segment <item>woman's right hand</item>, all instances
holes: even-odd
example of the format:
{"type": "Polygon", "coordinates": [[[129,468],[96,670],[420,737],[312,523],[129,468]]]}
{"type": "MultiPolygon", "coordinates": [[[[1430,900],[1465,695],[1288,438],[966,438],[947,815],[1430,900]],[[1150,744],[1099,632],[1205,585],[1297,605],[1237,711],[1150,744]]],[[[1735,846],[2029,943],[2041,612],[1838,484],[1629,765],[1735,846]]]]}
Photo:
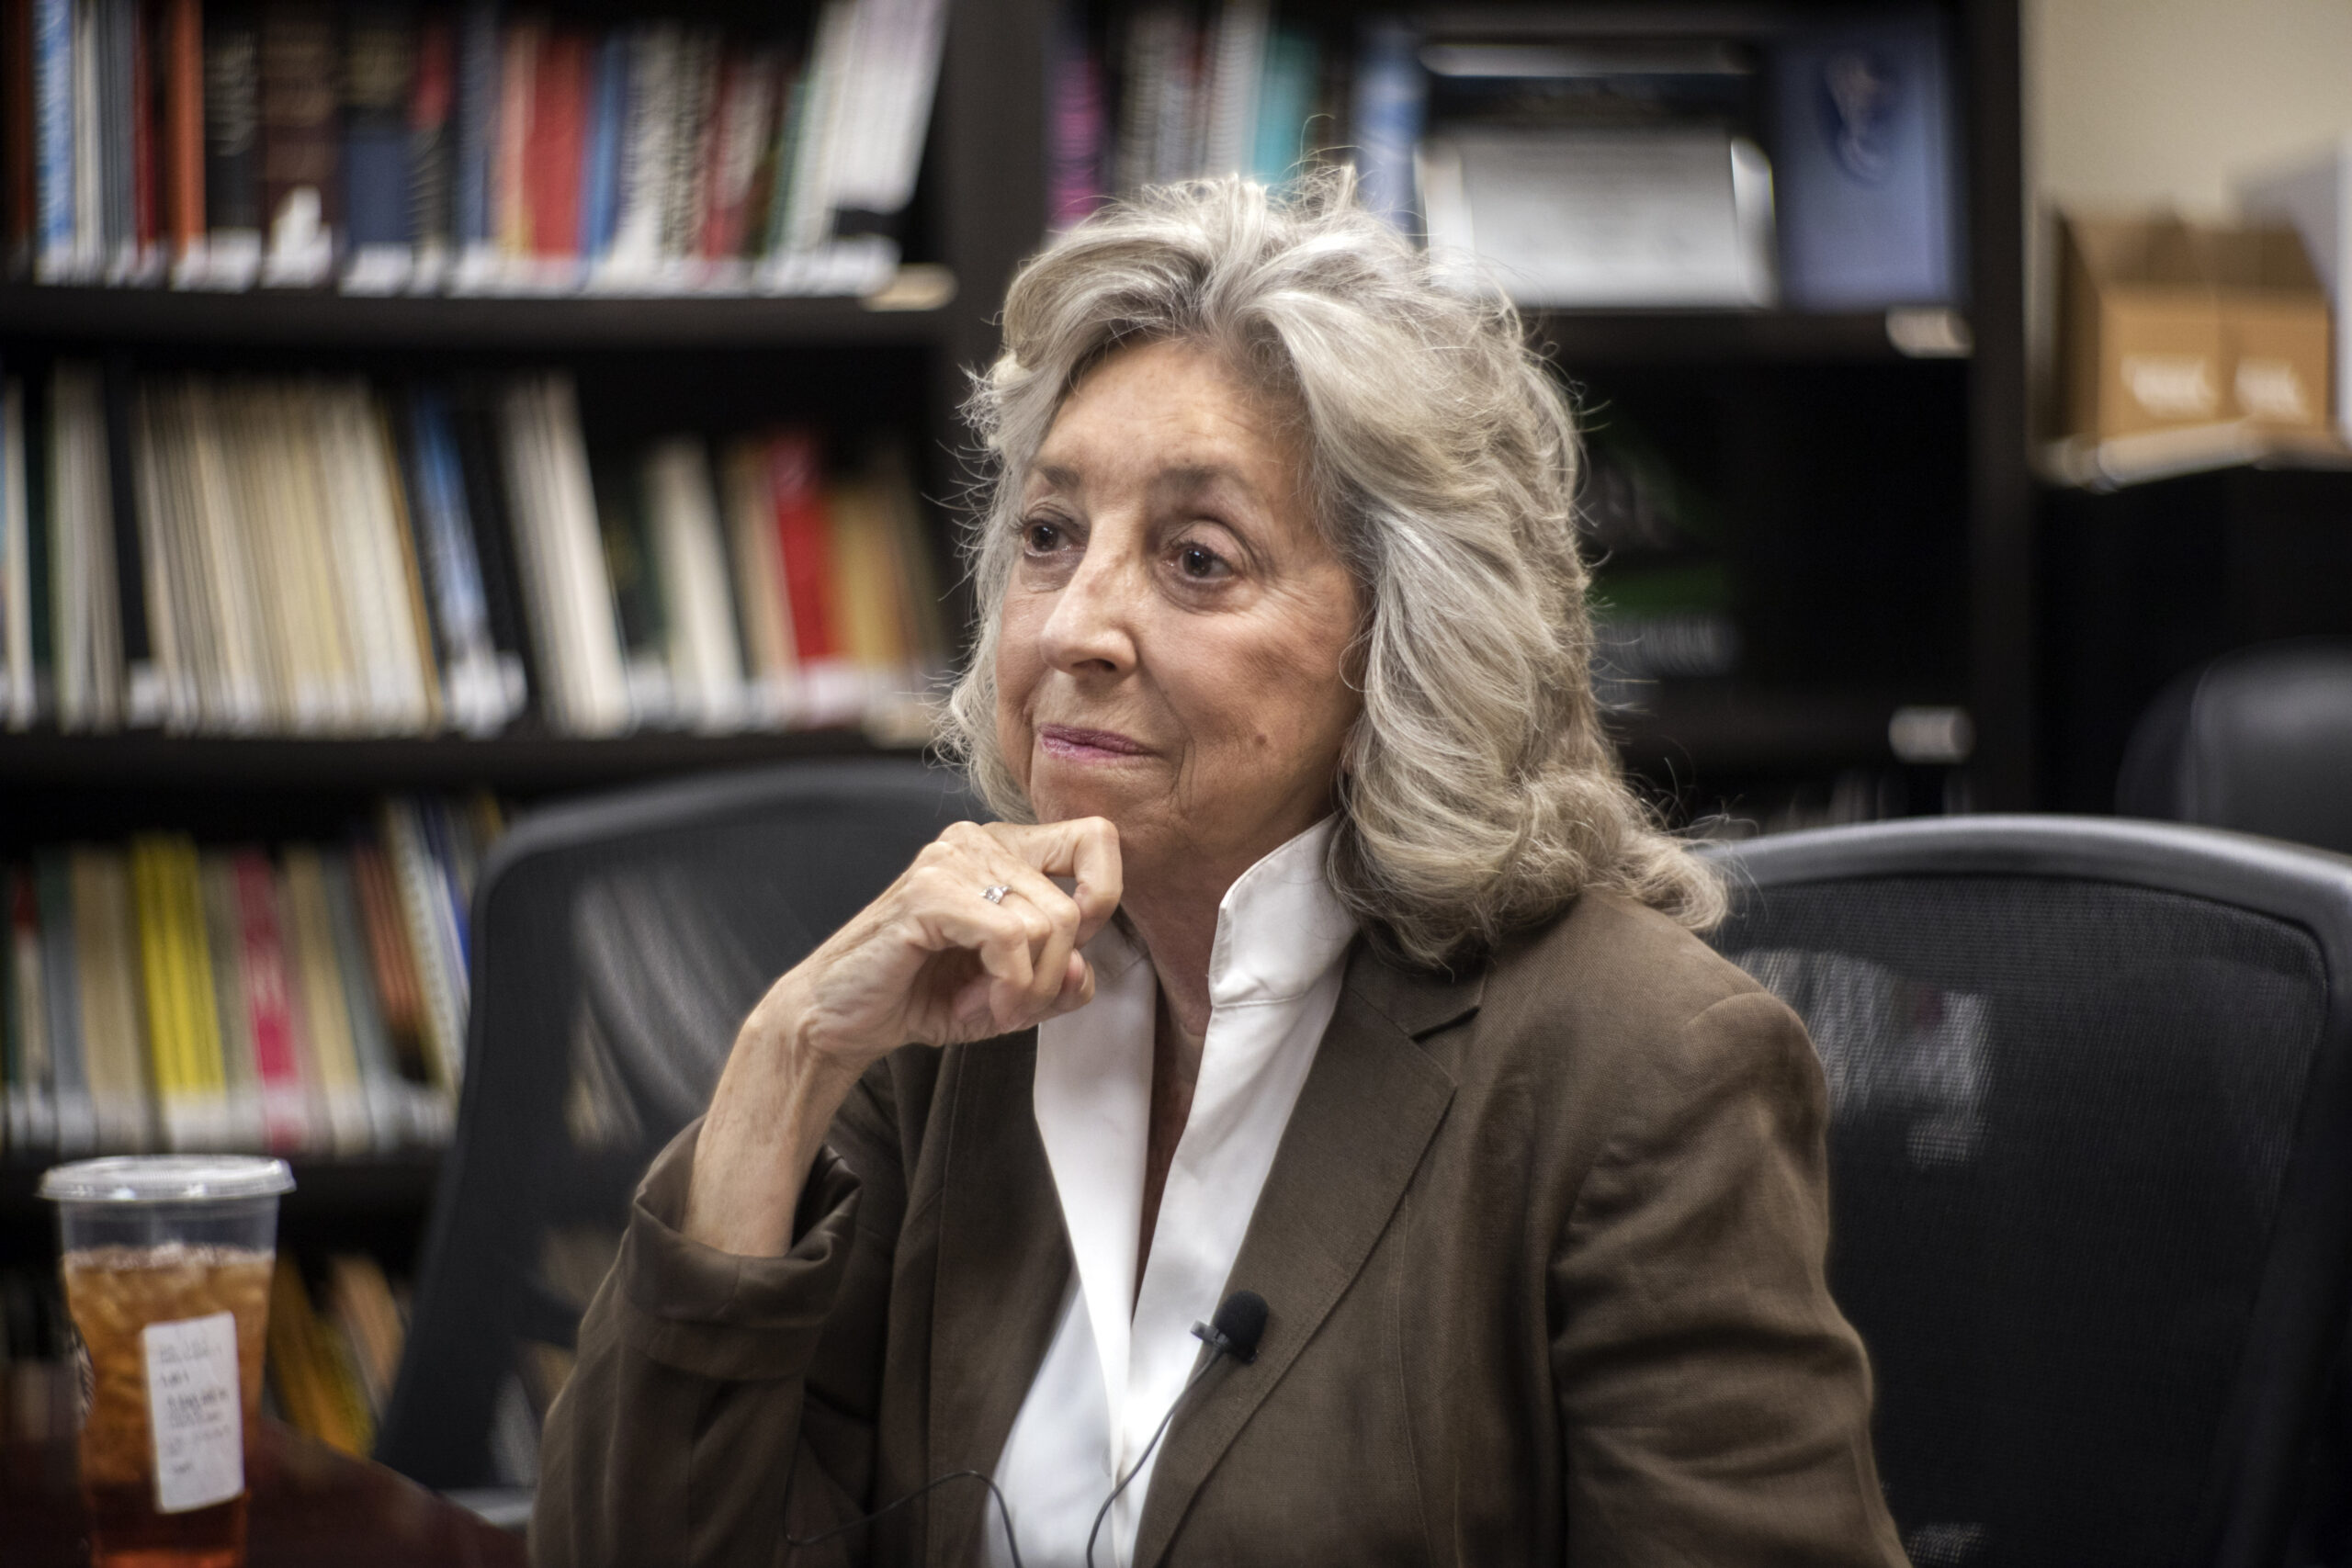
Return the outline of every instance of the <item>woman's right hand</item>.
{"type": "Polygon", "coordinates": [[[699,1136],[684,1226],[686,1235],[727,1252],[772,1257],[788,1249],[800,1187],[834,1114],[867,1066],[906,1043],[946,1045],[1004,1034],[1084,1005],[1094,995],[1091,971],[1080,951],[1117,908],[1122,890],[1117,829],[1100,818],[1038,825],[956,823],[927,847],[890,887],[771,987],[742,1024],[699,1136]],[[982,895],[998,885],[1008,889],[999,903],[982,895]],[[1074,879],[1066,894],[1056,876],[1074,879]]]}

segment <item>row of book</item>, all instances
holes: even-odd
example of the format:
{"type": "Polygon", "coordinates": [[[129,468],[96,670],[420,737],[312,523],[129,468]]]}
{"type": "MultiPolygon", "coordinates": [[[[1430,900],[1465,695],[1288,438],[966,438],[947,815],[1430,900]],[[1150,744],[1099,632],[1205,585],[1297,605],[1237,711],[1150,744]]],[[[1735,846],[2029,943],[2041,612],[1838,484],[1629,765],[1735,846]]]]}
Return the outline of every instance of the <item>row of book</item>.
{"type": "Polygon", "coordinates": [[[6,0],[0,6],[6,232],[13,265],[44,282],[217,288],[339,285],[349,292],[868,293],[888,281],[899,253],[890,231],[913,191],[944,40],[944,0],[824,0],[807,25],[751,33],[666,18],[594,28],[474,0],[449,6],[378,0],[6,0]]]}
{"type": "Polygon", "coordinates": [[[0,874],[8,916],[9,949],[0,970],[0,1089],[5,1089],[5,1142],[11,1159],[169,1148],[352,1154],[447,1141],[461,1073],[468,995],[467,913],[481,856],[502,824],[497,807],[485,796],[464,801],[390,797],[370,828],[340,843],[202,848],[182,834],[142,834],[124,845],[78,844],[41,850],[0,874]]]}
{"type": "MultiPolygon", "coordinates": [[[[1468,288],[1498,282],[1524,305],[1569,307],[1779,305],[1822,311],[1948,305],[1962,294],[1962,175],[1948,25],[1934,7],[1836,8],[1770,24],[1724,13],[1718,31],[1665,25],[1645,33],[1634,11],[1600,18],[1579,7],[1470,8],[1332,21],[1329,11],[1280,12],[1266,0],[1148,1],[1058,34],[1048,81],[1049,203],[1058,224],[1148,185],[1238,172],[1272,186],[1324,160],[1352,163],[1365,205],[1420,235],[1468,288]]],[[[1937,342],[1921,352],[1962,353],[1965,344],[1937,342]]]]}
{"type": "MultiPolygon", "coordinates": [[[[368,1454],[395,1379],[406,1336],[410,1291],[369,1254],[337,1251],[311,1265],[281,1252],[273,1277],[262,1396],[264,1412],[348,1453],[368,1454]]],[[[43,1261],[0,1269],[0,1436],[40,1444],[63,1436],[74,1428],[76,1398],[74,1340],[53,1263],[43,1261]]]]}
{"type": "Polygon", "coordinates": [[[226,734],[495,734],[520,719],[560,733],[603,736],[648,726],[720,730],[864,721],[894,738],[922,733],[921,694],[946,660],[946,640],[923,514],[901,451],[885,443],[851,472],[828,473],[820,440],[807,431],[775,431],[720,445],[680,435],[639,450],[589,452],[571,381],[557,373],[448,386],[372,387],[357,379],[138,377],[119,368],[62,360],[44,378],[0,383],[0,714],[15,728],[52,722],[70,731],[145,727],[226,734]]]}

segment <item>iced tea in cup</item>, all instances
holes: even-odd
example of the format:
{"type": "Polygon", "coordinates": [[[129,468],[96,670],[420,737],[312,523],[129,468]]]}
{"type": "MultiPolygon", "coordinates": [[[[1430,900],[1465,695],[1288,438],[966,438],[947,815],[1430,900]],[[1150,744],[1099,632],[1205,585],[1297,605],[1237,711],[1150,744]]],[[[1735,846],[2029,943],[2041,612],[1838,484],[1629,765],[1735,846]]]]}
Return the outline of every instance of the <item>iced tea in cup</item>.
{"type": "Polygon", "coordinates": [[[83,1348],[87,1403],[80,1444],[80,1471],[96,1568],[237,1568],[244,1557],[246,1446],[257,1418],[278,1195],[294,1186],[284,1161],[239,1156],[124,1156],[70,1163],[44,1173],[40,1194],[59,1203],[64,1292],[83,1348]]]}

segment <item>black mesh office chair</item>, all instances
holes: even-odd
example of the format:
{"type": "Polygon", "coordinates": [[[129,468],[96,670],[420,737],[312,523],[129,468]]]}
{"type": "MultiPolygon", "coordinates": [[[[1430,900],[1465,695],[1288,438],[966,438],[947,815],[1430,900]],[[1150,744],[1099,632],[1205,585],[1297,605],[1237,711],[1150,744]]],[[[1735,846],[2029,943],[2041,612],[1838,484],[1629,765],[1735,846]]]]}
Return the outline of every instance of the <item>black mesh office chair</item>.
{"type": "Polygon", "coordinates": [[[537,1412],[563,1374],[581,1310],[612,1258],[633,1185],[652,1155],[704,1106],[741,1020],[769,982],[880,892],[949,821],[978,814],[952,774],[910,761],[797,765],[640,789],[526,817],[499,846],[482,877],[471,926],[472,1007],[458,1138],[436,1193],[405,1357],[376,1456],[421,1482],[446,1489],[527,1487],[535,1478],[537,1412]]]}
{"type": "Polygon", "coordinates": [[[2352,639],[2315,638],[2258,646],[2225,654],[2175,682],[2151,704],[2133,729],[2118,783],[2117,808],[2121,815],[2190,822],[2252,832],[2352,854],[2352,639]]]}
{"type": "Polygon", "coordinates": [[[1871,1348],[1879,1382],[1878,1450],[1894,1515],[1919,1567],[2279,1564],[2352,1266],[2352,861],[2208,829],[2087,818],[1962,818],[1794,833],[1730,850],[1736,909],[1716,943],[1803,1013],[1823,1058],[1833,1100],[1833,1287],[1871,1348]]]}

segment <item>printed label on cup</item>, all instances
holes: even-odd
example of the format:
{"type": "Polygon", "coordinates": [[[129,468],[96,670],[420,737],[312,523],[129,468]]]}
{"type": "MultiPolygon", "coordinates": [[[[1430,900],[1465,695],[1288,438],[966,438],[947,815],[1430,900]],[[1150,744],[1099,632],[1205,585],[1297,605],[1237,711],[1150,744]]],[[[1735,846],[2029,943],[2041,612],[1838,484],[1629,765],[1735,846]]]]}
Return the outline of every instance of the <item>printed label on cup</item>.
{"type": "Polygon", "coordinates": [[[205,1317],[148,1325],[142,1331],[154,1455],[155,1507],[160,1514],[185,1512],[228,1501],[243,1492],[242,1426],[235,1318],[223,1311],[205,1317]]]}

